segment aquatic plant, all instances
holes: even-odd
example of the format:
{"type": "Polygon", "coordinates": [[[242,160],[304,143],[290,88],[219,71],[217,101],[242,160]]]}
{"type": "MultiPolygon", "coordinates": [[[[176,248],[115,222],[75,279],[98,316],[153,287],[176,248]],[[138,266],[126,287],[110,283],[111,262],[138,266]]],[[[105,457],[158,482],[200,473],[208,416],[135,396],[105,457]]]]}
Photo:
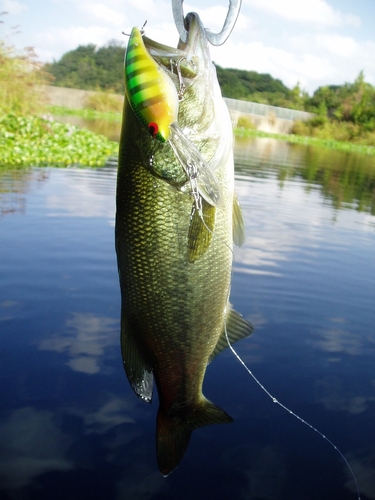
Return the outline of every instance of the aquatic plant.
{"type": "Polygon", "coordinates": [[[5,114],[0,119],[0,165],[13,166],[70,166],[74,165],[97,166],[104,166],[109,156],[117,155],[118,144],[109,140],[103,136],[95,134],[87,130],[78,128],[72,125],[64,124],[55,121],[51,118],[43,118],[32,116],[24,116],[13,114],[5,114]]]}

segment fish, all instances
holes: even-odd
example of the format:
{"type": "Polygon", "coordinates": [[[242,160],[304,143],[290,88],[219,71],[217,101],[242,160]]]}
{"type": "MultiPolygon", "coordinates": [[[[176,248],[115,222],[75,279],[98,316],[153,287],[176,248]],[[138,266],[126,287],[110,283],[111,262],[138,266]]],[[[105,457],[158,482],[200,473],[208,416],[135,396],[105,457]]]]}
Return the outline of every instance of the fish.
{"type": "MultiPolygon", "coordinates": [[[[252,325],[233,309],[229,301],[233,252],[233,243],[240,245],[244,243],[244,225],[240,206],[234,191],[233,139],[230,116],[222,97],[214,66],[211,60],[205,29],[198,15],[190,12],[185,18],[188,37],[186,44],[180,40],[176,49],[153,42],[137,30],[137,47],[147,51],[162,79],[151,75],[148,86],[160,86],[163,92],[159,107],[168,116],[168,109],[175,105],[175,90],[184,89],[178,103],[177,116],[169,115],[167,122],[170,128],[162,139],[156,137],[154,128],[150,129],[149,122],[157,123],[151,106],[155,101],[140,98],[138,102],[127,91],[124,104],[117,173],[115,240],[121,296],[121,351],[124,368],[131,387],[141,400],[151,403],[155,381],[159,398],[156,426],[157,462],[160,471],[165,477],[178,466],[187,449],[192,432],[201,426],[232,422],[231,417],[202,394],[202,386],[208,364],[231,343],[249,336],[253,330],[252,325]],[[220,204],[203,193],[212,180],[204,181],[207,167],[220,187],[220,204]]],[[[129,78],[127,72],[125,55],[125,79],[129,78]]]]}

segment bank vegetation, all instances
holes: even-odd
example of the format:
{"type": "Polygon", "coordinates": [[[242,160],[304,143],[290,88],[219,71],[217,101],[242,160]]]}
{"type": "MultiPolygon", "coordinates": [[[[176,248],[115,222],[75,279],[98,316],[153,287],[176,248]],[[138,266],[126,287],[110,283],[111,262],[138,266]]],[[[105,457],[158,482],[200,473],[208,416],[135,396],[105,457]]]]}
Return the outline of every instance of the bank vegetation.
{"type": "Polygon", "coordinates": [[[41,84],[50,83],[50,77],[38,63],[32,49],[25,49],[21,54],[16,52],[13,46],[3,37],[0,41],[0,166],[27,166],[50,165],[57,166],[80,165],[98,166],[104,165],[109,156],[117,154],[118,144],[110,141],[104,137],[68,124],[64,124],[57,122],[49,115],[47,106],[39,89],[41,84]]]}

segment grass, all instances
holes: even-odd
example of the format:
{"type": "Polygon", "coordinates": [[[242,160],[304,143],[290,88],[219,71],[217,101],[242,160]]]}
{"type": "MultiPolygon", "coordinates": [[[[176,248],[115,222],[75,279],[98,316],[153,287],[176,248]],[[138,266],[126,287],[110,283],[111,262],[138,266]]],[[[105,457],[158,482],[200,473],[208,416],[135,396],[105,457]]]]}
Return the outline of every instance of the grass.
{"type": "Polygon", "coordinates": [[[87,96],[85,102],[85,108],[92,109],[101,112],[113,112],[122,113],[123,101],[117,95],[108,91],[97,90],[96,92],[87,96]]]}
{"type": "Polygon", "coordinates": [[[277,134],[265,132],[257,130],[241,128],[235,128],[234,132],[237,137],[247,137],[251,138],[258,137],[264,137],[277,139],[289,142],[288,143],[321,146],[338,150],[351,152],[355,152],[368,155],[375,155],[375,147],[361,144],[356,144],[351,142],[347,142],[330,139],[325,139],[313,137],[297,135],[295,134],[277,134]]]}
{"type": "Polygon", "coordinates": [[[74,108],[69,108],[62,106],[52,106],[48,106],[48,111],[52,114],[56,116],[78,116],[82,118],[91,120],[98,119],[117,122],[121,122],[122,118],[122,113],[118,112],[110,111],[99,111],[95,109],[89,108],[82,108],[78,109],[74,108]]]}
{"type": "MultiPolygon", "coordinates": [[[[375,147],[362,144],[356,144],[348,141],[344,141],[292,134],[276,134],[255,130],[250,120],[248,124],[246,117],[244,119],[246,122],[234,130],[235,135],[239,137],[267,137],[281,140],[296,144],[304,144],[321,146],[343,151],[356,152],[368,155],[375,155],[375,147]]],[[[86,119],[102,119],[112,121],[121,122],[122,118],[121,113],[113,112],[102,112],[92,109],[83,108],[81,109],[75,109],[58,106],[49,106],[48,109],[51,114],[64,116],[65,115],[79,116],[86,119]]]]}
{"type": "Polygon", "coordinates": [[[31,48],[26,49],[23,54],[17,54],[12,46],[0,39],[0,114],[13,113],[19,113],[28,114],[40,112],[44,105],[43,98],[37,86],[46,82],[46,75],[40,71],[40,67],[31,48]]]}
{"type": "MultiPolygon", "coordinates": [[[[37,61],[32,49],[25,49],[22,53],[18,53],[8,41],[9,37],[0,38],[0,167],[23,167],[48,165],[53,166],[71,166],[75,165],[94,166],[103,166],[110,156],[117,155],[118,149],[118,143],[110,141],[104,136],[70,125],[57,122],[50,118],[40,117],[47,111],[41,91],[39,86],[49,82],[46,74],[40,71],[40,65],[37,61]]],[[[110,109],[120,109],[119,100],[99,93],[91,103],[92,107],[99,109],[107,103],[110,109]]],[[[100,118],[121,120],[121,115],[113,111],[109,113],[100,113],[100,118]]],[[[96,117],[98,112],[93,110],[85,110],[86,116],[91,118],[96,117]]],[[[55,109],[56,114],[61,110],[55,109]]]]}

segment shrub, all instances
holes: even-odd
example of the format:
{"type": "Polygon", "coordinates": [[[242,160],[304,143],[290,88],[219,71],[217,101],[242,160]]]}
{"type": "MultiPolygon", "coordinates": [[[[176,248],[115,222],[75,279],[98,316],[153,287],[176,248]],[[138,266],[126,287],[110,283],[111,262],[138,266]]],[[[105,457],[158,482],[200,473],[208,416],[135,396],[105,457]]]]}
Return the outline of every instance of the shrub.
{"type": "Polygon", "coordinates": [[[256,129],[255,128],[255,126],[251,119],[248,117],[243,115],[239,117],[237,123],[237,127],[240,128],[252,130],[256,129]]]}
{"type": "Polygon", "coordinates": [[[104,112],[121,112],[123,105],[123,100],[118,96],[112,93],[104,91],[99,90],[92,94],[88,95],[85,101],[85,108],[93,109],[97,111],[104,112]]]}
{"type": "Polygon", "coordinates": [[[43,111],[44,104],[42,94],[38,85],[47,83],[47,75],[40,71],[40,65],[37,61],[33,48],[27,47],[22,54],[17,53],[12,45],[0,39],[0,114],[13,113],[17,113],[28,114],[43,111]]]}

